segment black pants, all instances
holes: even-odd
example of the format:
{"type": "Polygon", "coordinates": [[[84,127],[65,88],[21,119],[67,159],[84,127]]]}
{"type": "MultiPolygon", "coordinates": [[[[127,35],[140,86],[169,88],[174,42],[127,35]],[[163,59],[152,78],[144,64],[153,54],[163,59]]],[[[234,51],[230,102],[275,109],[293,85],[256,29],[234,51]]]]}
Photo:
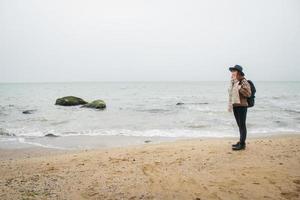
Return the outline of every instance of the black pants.
{"type": "Polygon", "coordinates": [[[236,121],[239,128],[240,138],[240,142],[241,144],[245,144],[246,139],[247,135],[246,121],[247,113],[247,107],[243,106],[236,106],[238,107],[233,107],[233,110],[236,121]]]}

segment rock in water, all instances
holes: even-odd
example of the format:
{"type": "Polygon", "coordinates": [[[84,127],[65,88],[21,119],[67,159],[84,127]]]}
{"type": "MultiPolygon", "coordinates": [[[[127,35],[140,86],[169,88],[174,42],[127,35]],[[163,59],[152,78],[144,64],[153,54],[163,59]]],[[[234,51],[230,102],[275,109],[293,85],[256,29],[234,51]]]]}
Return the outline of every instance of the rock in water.
{"type": "Polygon", "coordinates": [[[104,101],[99,99],[100,100],[95,100],[89,103],[82,106],[83,107],[91,108],[100,109],[105,109],[106,107],[106,105],[104,101]]]}
{"type": "Polygon", "coordinates": [[[32,114],[37,110],[26,110],[21,113],[25,114],[32,114]]]}
{"type": "Polygon", "coordinates": [[[185,103],[181,102],[179,102],[175,105],[183,105],[185,103]]]}
{"type": "Polygon", "coordinates": [[[86,104],[89,103],[80,98],[72,96],[65,96],[67,97],[58,98],[56,101],[55,105],[68,106],[73,106],[86,104]]]}
{"type": "Polygon", "coordinates": [[[57,135],[50,133],[48,134],[46,134],[45,137],[59,137],[57,135]]]}

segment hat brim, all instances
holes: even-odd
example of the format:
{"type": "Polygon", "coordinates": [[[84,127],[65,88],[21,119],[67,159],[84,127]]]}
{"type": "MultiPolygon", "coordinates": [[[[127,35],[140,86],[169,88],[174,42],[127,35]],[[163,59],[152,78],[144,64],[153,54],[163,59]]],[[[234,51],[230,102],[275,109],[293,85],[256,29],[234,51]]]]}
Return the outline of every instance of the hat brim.
{"type": "Polygon", "coordinates": [[[233,67],[231,67],[230,66],[229,71],[231,71],[231,72],[235,70],[240,72],[242,76],[246,75],[241,71],[233,67]]]}

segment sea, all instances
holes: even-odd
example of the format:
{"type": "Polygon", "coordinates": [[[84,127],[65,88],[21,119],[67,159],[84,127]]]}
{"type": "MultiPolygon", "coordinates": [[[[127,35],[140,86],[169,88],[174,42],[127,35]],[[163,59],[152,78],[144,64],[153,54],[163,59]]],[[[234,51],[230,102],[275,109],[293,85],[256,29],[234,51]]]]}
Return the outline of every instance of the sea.
{"type": "MultiPolygon", "coordinates": [[[[62,138],[74,137],[115,136],[186,138],[219,137],[238,137],[238,129],[233,114],[227,111],[228,101],[228,90],[229,82],[73,82],[69,83],[0,83],[0,148],[13,147],[26,143],[34,146],[43,146],[45,141],[52,140],[51,147],[57,147],[52,137],[44,137],[48,134],[62,138]],[[56,98],[70,95],[80,97],[87,101],[102,99],[107,103],[107,109],[99,110],[77,106],[67,107],[55,105],[56,98]],[[25,110],[30,110],[30,114],[23,114],[25,110]]],[[[261,137],[282,134],[300,134],[300,82],[267,82],[253,81],[257,89],[255,107],[248,108],[247,119],[248,137],[261,137]]]]}

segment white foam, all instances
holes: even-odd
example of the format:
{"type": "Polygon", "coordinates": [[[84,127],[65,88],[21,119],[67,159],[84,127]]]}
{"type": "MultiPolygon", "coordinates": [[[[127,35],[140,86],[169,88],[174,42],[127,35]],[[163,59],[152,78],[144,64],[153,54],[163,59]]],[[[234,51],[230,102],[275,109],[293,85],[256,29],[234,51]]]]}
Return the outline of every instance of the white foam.
{"type": "Polygon", "coordinates": [[[65,136],[84,135],[95,136],[99,135],[112,136],[120,135],[127,136],[141,136],[152,137],[156,136],[161,137],[196,137],[194,138],[201,137],[231,137],[235,135],[233,135],[225,132],[207,131],[191,130],[185,129],[162,129],[140,130],[136,130],[120,129],[116,129],[114,130],[89,130],[81,132],[76,134],[72,134],[64,135],[65,136]]]}
{"type": "Polygon", "coordinates": [[[67,150],[69,149],[61,147],[50,145],[45,145],[40,143],[27,141],[26,140],[25,138],[18,138],[18,142],[20,143],[27,144],[34,146],[42,147],[44,148],[59,149],[63,150],[67,150]]]}
{"type": "MultiPolygon", "coordinates": [[[[201,137],[236,137],[238,133],[237,127],[234,124],[234,128],[225,127],[221,129],[186,129],[155,129],[141,130],[119,129],[104,129],[86,130],[77,132],[70,130],[69,133],[61,132],[53,130],[45,131],[47,132],[41,131],[29,131],[27,132],[23,129],[18,131],[14,131],[15,135],[19,138],[29,138],[44,137],[45,135],[50,133],[61,137],[76,136],[80,135],[95,136],[101,135],[110,136],[117,136],[121,135],[126,136],[142,136],[151,137],[155,136],[164,137],[190,137],[194,138],[201,137]]],[[[271,135],[278,133],[284,133],[299,132],[299,130],[294,129],[286,127],[286,128],[281,127],[275,128],[267,128],[269,127],[261,128],[257,128],[248,128],[249,135],[254,135],[258,136],[271,135]]],[[[9,140],[15,140],[16,137],[0,137],[0,141],[9,140]]],[[[25,142],[24,140],[20,142],[25,142]]]]}

